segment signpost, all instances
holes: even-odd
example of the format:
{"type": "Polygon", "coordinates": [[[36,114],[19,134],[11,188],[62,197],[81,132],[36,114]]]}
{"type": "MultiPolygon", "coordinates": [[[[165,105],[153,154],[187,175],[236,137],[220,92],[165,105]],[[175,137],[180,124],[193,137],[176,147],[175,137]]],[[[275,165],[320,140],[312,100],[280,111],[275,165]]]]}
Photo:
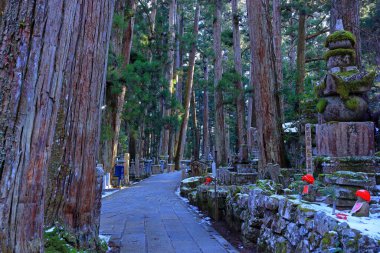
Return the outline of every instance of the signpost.
{"type": "Polygon", "coordinates": [[[306,160],[306,170],[307,174],[311,174],[313,173],[313,169],[312,152],[312,142],[311,129],[312,125],[310,124],[306,124],[305,127],[305,142],[306,160]]]}

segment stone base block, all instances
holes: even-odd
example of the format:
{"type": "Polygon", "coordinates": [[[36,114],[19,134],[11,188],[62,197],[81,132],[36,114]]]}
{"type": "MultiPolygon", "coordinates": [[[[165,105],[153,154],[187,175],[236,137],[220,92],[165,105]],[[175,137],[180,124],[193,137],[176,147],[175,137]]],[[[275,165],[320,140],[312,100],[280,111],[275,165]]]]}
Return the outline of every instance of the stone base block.
{"type": "Polygon", "coordinates": [[[162,173],[161,168],[161,166],[159,165],[152,165],[152,174],[161,174],[162,173]]]}
{"type": "Polygon", "coordinates": [[[380,161],[379,157],[370,156],[366,156],[358,157],[352,156],[354,157],[326,157],[322,158],[323,160],[322,165],[321,163],[323,173],[326,174],[335,173],[333,172],[341,171],[362,172],[368,175],[374,175],[379,169],[380,165],[380,161]]]}
{"type": "Polygon", "coordinates": [[[375,151],[374,132],[374,122],[337,122],[335,123],[318,124],[316,127],[316,138],[318,155],[323,156],[337,157],[352,156],[373,156],[375,151]]]}

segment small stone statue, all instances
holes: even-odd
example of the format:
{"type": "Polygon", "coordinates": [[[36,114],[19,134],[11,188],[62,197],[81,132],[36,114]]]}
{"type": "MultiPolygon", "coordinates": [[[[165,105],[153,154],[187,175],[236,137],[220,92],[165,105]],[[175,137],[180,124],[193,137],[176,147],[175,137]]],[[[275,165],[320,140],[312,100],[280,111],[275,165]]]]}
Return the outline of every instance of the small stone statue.
{"type": "Polygon", "coordinates": [[[304,185],[302,193],[302,199],[307,201],[314,202],[316,198],[316,194],[315,190],[313,186],[315,180],[312,174],[307,174],[301,177],[302,181],[303,181],[308,184],[304,185]]]}
{"type": "Polygon", "coordinates": [[[357,200],[351,211],[352,216],[361,217],[369,217],[369,210],[370,194],[368,191],[364,190],[359,190],[356,192],[357,200]]]}

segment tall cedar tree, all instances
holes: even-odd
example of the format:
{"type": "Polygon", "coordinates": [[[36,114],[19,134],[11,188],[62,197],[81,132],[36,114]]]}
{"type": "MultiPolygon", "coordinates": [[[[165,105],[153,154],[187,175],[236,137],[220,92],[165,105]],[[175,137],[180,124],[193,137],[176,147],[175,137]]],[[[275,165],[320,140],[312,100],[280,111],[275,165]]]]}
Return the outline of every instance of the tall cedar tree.
{"type": "Polygon", "coordinates": [[[244,89],[243,84],[241,79],[242,71],[242,61],[241,54],[240,39],[239,20],[238,5],[237,0],[232,0],[231,5],[232,3],[232,10],[233,32],[233,38],[234,58],[235,72],[239,75],[239,79],[235,83],[238,94],[236,99],[237,123],[237,131],[238,147],[240,148],[241,146],[246,144],[246,135],[245,122],[244,124],[245,118],[245,110],[244,93],[244,89]]]}
{"type": "Polygon", "coordinates": [[[265,172],[265,168],[268,163],[276,163],[281,166],[285,166],[285,152],[283,138],[281,130],[281,117],[278,103],[280,103],[278,96],[278,92],[277,87],[281,86],[278,82],[278,73],[275,62],[275,55],[273,43],[273,33],[272,24],[269,7],[269,0],[254,0],[247,1],[248,21],[250,28],[250,39],[251,51],[254,61],[251,76],[255,84],[255,95],[256,119],[258,134],[258,140],[260,152],[260,160],[259,169],[262,176],[265,172]]]}
{"type": "Polygon", "coordinates": [[[60,144],[56,151],[54,159],[60,164],[58,172],[49,173],[49,181],[57,183],[51,191],[58,196],[58,202],[51,202],[55,211],[52,215],[51,220],[59,221],[67,230],[75,235],[78,247],[89,248],[95,248],[97,243],[100,212],[100,194],[101,188],[97,188],[96,179],[97,175],[96,164],[100,135],[100,117],[105,85],[105,74],[107,63],[107,57],[114,7],[114,0],[97,0],[89,1],[83,0],[74,7],[73,14],[75,24],[67,50],[69,54],[66,65],[63,88],[63,94],[60,106],[57,127],[61,135],[59,140],[60,144]]]}
{"type": "Polygon", "coordinates": [[[196,5],[194,24],[193,33],[193,40],[191,44],[191,49],[189,57],[189,62],[187,75],[185,91],[184,108],[184,115],[181,124],[180,132],[176,151],[175,160],[175,169],[178,170],[180,169],[180,161],[182,158],[184,150],[186,139],[186,135],[189,118],[190,107],[191,97],[192,97],[193,81],[195,62],[195,58],[197,50],[197,40],[199,28],[199,21],[200,9],[198,1],[196,5]]]}
{"type": "Polygon", "coordinates": [[[222,68],[222,59],[221,36],[222,8],[222,0],[215,0],[215,11],[213,23],[213,45],[215,57],[214,60],[214,85],[215,115],[215,149],[217,152],[217,165],[226,165],[228,156],[228,151],[226,145],[225,119],[223,101],[223,93],[220,86],[219,88],[219,83],[222,78],[223,69],[222,68]]]}

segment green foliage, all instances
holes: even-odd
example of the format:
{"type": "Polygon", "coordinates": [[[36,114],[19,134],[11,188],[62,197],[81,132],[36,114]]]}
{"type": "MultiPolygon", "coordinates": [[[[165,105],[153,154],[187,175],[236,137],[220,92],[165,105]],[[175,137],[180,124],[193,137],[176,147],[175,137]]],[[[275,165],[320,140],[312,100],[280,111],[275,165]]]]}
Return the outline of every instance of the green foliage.
{"type": "Polygon", "coordinates": [[[327,61],[330,57],[337,56],[346,55],[350,55],[352,61],[355,61],[355,51],[354,49],[350,49],[338,48],[339,49],[335,49],[327,51],[324,55],[324,59],[327,61]]]}
{"type": "Polygon", "coordinates": [[[218,89],[221,89],[222,91],[229,92],[236,91],[235,87],[235,83],[241,80],[241,75],[239,75],[235,70],[231,70],[223,73],[222,78],[219,82],[218,85],[218,89]]]}
{"type": "Polygon", "coordinates": [[[352,111],[355,111],[358,107],[360,102],[359,101],[356,97],[352,97],[345,101],[345,107],[352,111]]]}
{"type": "Polygon", "coordinates": [[[233,45],[233,31],[231,29],[227,29],[223,31],[221,35],[221,39],[223,44],[229,47],[232,47],[233,45]]]}
{"type": "Polygon", "coordinates": [[[44,244],[45,252],[48,253],[70,253],[85,252],[82,250],[77,250],[74,246],[76,242],[74,237],[62,229],[56,227],[51,231],[45,231],[44,234],[44,244]]]}
{"type": "Polygon", "coordinates": [[[328,47],[329,43],[339,41],[345,40],[349,40],[352,44],[354,46],[356,42],[356,38],[355,37],[351,32],[347,31],[336,31],[328,36],[325,43],[325,47],[328,47]]]}
{"type": "Polygon", "coordinates": [[[108,123],[110,122],[103,122],[101,126],[101,133],[100,140],[103,141],[107,141],[112,140],[113,135],[112,132],[112,126],[108,123]]]}
{"type": "Polygon", "coordinates": [[[319,99],[319,100],[316,106],[318,113],[322,113],[324,112],[326,107],[328,103],[328,101],[326,99],[323,98],[319,99]]]}

